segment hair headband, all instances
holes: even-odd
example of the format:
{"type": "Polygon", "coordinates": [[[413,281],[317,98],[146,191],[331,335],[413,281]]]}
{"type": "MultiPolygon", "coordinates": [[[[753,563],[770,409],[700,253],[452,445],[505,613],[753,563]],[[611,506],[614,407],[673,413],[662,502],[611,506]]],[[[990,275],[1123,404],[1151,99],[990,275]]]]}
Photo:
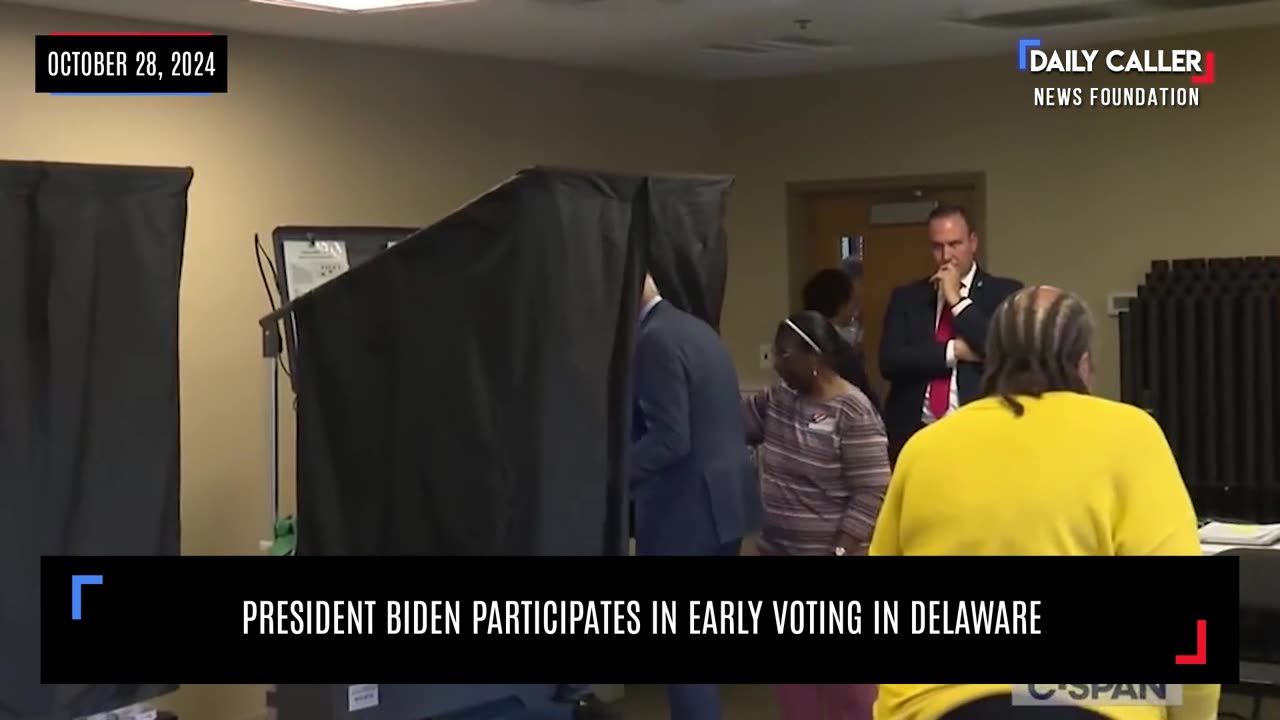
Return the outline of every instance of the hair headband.
{"type": "Polygon", "coordinates": [[[820,355],[823,354],[818,345],[790,319],[784,320],[785,324],[802,338],[814,351],[820,355]]]}

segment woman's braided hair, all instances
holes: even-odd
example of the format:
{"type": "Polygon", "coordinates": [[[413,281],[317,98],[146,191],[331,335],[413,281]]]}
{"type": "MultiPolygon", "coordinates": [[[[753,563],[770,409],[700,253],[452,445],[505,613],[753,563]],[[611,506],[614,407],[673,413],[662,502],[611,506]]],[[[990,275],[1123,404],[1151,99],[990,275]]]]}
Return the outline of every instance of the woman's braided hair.
{"type": "Polygon", "coordinates": [[[991,321],[984,357],[985,372],[982,382],[982,395],[999,396],[1018,417],[1026,410],[1015,396],[1039,397],[1047,392],[1062,391],[1088,393],[1088,387],[1080,371],[1081,359],[1091,351],[1095,328],[1092,316],[1083,300],[1073,293],[1046,286],[1022,288],[999,305],[991,321]]]}

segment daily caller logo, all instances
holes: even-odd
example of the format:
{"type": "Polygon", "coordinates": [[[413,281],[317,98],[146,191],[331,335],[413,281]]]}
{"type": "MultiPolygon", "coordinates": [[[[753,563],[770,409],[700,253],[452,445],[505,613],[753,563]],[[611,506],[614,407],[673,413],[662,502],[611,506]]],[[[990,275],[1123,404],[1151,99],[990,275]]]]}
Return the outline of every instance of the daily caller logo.
{"type": "Polygon", "coordinates": [[[1027,38],[1018,41],[1018,71],[1041,75],[1107,73],[1123,77],[1139,76],[1144,87],[1110,86],[1106,87],[1040,86],[1034,88],[1034,106],[1041,107],[1196,107],[1200,105],[1200,89],[1215,82],[1214,52],[1189,49],[1154,50],[1041,49],[1041,39],[1027,38]],[[1157,76],[1158,86],[1152,87],[1146,76],[1157,76]]]}

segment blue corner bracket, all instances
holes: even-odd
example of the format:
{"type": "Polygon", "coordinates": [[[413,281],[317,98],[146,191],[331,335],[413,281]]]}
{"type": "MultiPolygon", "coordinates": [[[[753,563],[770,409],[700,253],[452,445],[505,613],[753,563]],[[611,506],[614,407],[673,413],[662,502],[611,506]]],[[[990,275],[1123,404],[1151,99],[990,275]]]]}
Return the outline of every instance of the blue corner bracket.
{"type": "Polygon", "coordinates": [[[80,620],[82,617],[82,588],[86,585],[103,585],[103,576],[99,575],[72,575],[72,608],[71,612],[72,620],[80,620]]]}
{"type": "Polygon", "coordinates": [[[1031,48],[1036,48],[1041,46],[1041,40],[1036,38],[1025,38],[1018,41],[1018,67],[1019,71],[1027,71],[1028,67],[1028,50],[1031,48]]]}

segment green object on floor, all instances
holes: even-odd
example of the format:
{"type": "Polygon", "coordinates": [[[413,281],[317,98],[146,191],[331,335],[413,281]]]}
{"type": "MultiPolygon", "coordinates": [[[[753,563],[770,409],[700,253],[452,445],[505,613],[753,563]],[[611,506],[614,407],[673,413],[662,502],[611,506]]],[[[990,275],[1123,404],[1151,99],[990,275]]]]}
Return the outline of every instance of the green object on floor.
{"type": "Polygon", "coordinates": [[[295,554],[296,548],[296,530],[293,516],[287,516],[277,520],[274,531],[273,542],[269,551],[270,556],[291,556],[295,554]]]}

